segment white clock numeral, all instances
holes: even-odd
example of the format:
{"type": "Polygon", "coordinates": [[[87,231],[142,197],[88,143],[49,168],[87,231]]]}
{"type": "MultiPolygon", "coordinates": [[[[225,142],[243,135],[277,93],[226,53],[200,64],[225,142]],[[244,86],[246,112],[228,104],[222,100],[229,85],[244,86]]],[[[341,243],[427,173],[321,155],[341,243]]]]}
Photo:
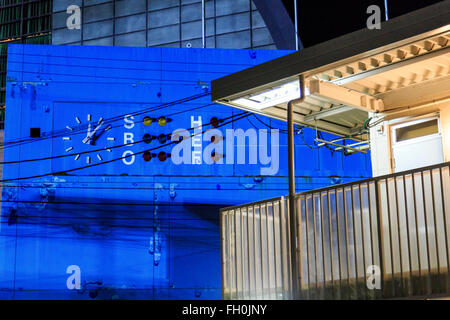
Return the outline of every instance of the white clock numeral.
{"type": "Polygon", "coordinates": [[[72,147],[70,147],[66,149],[66,152],[69,152],[73,150],[75,148],[72,147]]]}
{"type": "Polygon", "coordinates": [[[69,141],[72,139],[69,137],[63,137],[63,140],[65,141],[69,141]]]}
{"type": "Polygon", "coordinates": [[[101,154],[97,154],[97,158],[101,161],[103,160],[101,156],[99,155],[101,154]]]}
{"type": "Polygon", "coordinates": [[[108,137],[107,140],[110,141],[115,141],[115,138],[111,137],[108,137]]]}
{"type": "Polygon", "coordinates": [[[76,161],[79,160],[80,156],[80,154],[79,154],[77,155],[76,155],[75,159],[76,161]]]}
{"type": "Polygon", "coordinates": [[[77,117],[75,118],[78,124],[81,124],[81,120],[77,117]]]}
{"type": "Polygon", "coordinates": [[[69,126],[66,126],[67,129],[71,131],[73,131],[73,128],[69,126]]]}
{"type": "Polygon", "coordinates": [[[112,152],[112,150],[110,149],[105,149],[109,152],[112,152]]]}
{"type": "Polygon", "coordinates": [[[87,116],[87,120],[90,121],[91,121],[92,116],[90,115],[92,114],[88,114],[87,116]]]}
{"type": "Polygon", "coordinates": [[[91,159],[90,159],[89,155],[87,158],[86,156],[86,163],[89,164],[90,164],[91,159]]]}

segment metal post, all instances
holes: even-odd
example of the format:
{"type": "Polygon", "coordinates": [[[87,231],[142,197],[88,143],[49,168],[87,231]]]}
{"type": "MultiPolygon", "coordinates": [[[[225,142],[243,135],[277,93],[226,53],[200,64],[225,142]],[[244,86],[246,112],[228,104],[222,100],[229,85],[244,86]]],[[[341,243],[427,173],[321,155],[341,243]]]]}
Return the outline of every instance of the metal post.
{"type": "Polygon", "coordinates": [[[294,6],[295,24],[295,39],[296,49],[298,52],[299,48],[299,44],[298,29],[298,5],[297,0],[294,0],[294,6]]]}
{"type": "Polygon", "coordinates": [[[388,0],[384,0],[385,10],[385,16],[387,22],[389,20],[388,7],[388,0]]]}
{"type": "Polygon", "coordinates": [[[206,48],[206,8],[205,1],[207,0],[202,0],[202,42],[203,48],[206,48]]]}
{"type": "Polygon", "coordinates": [[[300,99],[289,101],[287,108],[288,134],[288,144],[289,178],[289,211],[290,233],[291,266],[292,274],[292,298],[295,300],[298,294],[297,255],[297,222],[295,206],[295,154],[294,143],[293,104],[302,102],[305,97],[304,93],[305,91],[304,78],[301,74],[299,81],[300,95],[300,99]]]}

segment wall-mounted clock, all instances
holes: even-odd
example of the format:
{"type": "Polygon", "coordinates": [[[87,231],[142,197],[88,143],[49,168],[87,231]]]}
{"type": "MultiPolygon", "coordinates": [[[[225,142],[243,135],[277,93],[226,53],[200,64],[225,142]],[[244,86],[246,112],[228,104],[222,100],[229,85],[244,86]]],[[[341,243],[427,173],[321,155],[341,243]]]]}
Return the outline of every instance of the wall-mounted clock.
{"type": "Polygon", "coordinates": [[[115,142],[115,137],[107,137],[106,132],[113,128],[111,124],[105,124],[103,117],[99,117],[98,120],[94,120],[92,114],[87,114],[86,117],[76,115],[71,123],[66,126],[67,134],[61,138],[64,140],[65,153],[74,153],[74,161],[83,161],[87,164],[91,164],[95,161],[103,161],[102,152],[98,151],[99,149],[103,149],[107,152],[112,152],[110,148],[115,142]],[[87,126],[87,131],[83,130],[83,134],[72,134],[74,131],[76,126],[87,126]],[[91,150],[94,151],[92,154],[88,153],[83,153],[91,150]]]}

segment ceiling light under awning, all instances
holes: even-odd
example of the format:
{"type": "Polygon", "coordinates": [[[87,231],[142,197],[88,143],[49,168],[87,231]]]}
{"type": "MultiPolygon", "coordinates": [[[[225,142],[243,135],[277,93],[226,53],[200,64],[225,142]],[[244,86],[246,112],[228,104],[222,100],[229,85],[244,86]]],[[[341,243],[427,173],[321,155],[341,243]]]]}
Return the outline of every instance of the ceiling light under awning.
{"type": "MultiPolygon", "coordinates": [[[[299,81],[292,81],[266,91],[253,95],[236,99],[231,101],[231,104],[242,107],[257,110],[261,110],[281,104],[286,103],[292,100],[298,99],[300,96],[300,86],[299,81]]],[[[310,95],[309,89],[305,86],[305,95],[310,95]]]]}

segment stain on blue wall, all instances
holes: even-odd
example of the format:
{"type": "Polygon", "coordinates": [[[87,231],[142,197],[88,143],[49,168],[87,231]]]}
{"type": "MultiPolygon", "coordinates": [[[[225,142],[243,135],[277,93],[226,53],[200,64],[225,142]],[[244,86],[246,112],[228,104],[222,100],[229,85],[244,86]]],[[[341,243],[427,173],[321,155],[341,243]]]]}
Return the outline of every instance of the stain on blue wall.
{"type": "MultiPolygon", "coordinates": [[[[201,119],[203,130],[210,129],[212,123],[241,114],[240,110],[211,103],[208,95],[178,104],[171,102],[206,93],[209,89],[211,80],[284,55],[288,51],[225,50],[13,45],[8,49],[8,73],[4,157],[5,162],[23,161],[3,165],[3,179],[40,177],[3,182],[0,233],[0,299],[221,299],[219,208],[287,194],[287,140],[284,123],[266,118],[250,116],[217,128],[225,135],[227,129],[262,129],[279,128],[280,168],[275,176],[260,176],[261,164],[173,164],[173,145],[167,146],[164,136],[178,129],[189,129],[201,119]],[[79,266],[80,287],[70,290],[71,285],[77,286],[69,266],[79,266]],[[30,139],[30,128],[40,130],[40,138],[30,139]],[[36,157],[44,161],[22,162],[36,157]],[[90,135],[100,123],[104,123],[94,134],[90,135]],[[70,171],[85,166],[82,170],[70,171]]],[[[295,136],[297,189],[301,191],[370,177],[370,155],[359,154],[348,156],[313,147],[315,131],[305,129],[295,136]]],[[[205,150],[210,141],[201,141],[200,150],[205,150]]],[[[246,158],[250,155],[247,145],[246,158]]]]}

